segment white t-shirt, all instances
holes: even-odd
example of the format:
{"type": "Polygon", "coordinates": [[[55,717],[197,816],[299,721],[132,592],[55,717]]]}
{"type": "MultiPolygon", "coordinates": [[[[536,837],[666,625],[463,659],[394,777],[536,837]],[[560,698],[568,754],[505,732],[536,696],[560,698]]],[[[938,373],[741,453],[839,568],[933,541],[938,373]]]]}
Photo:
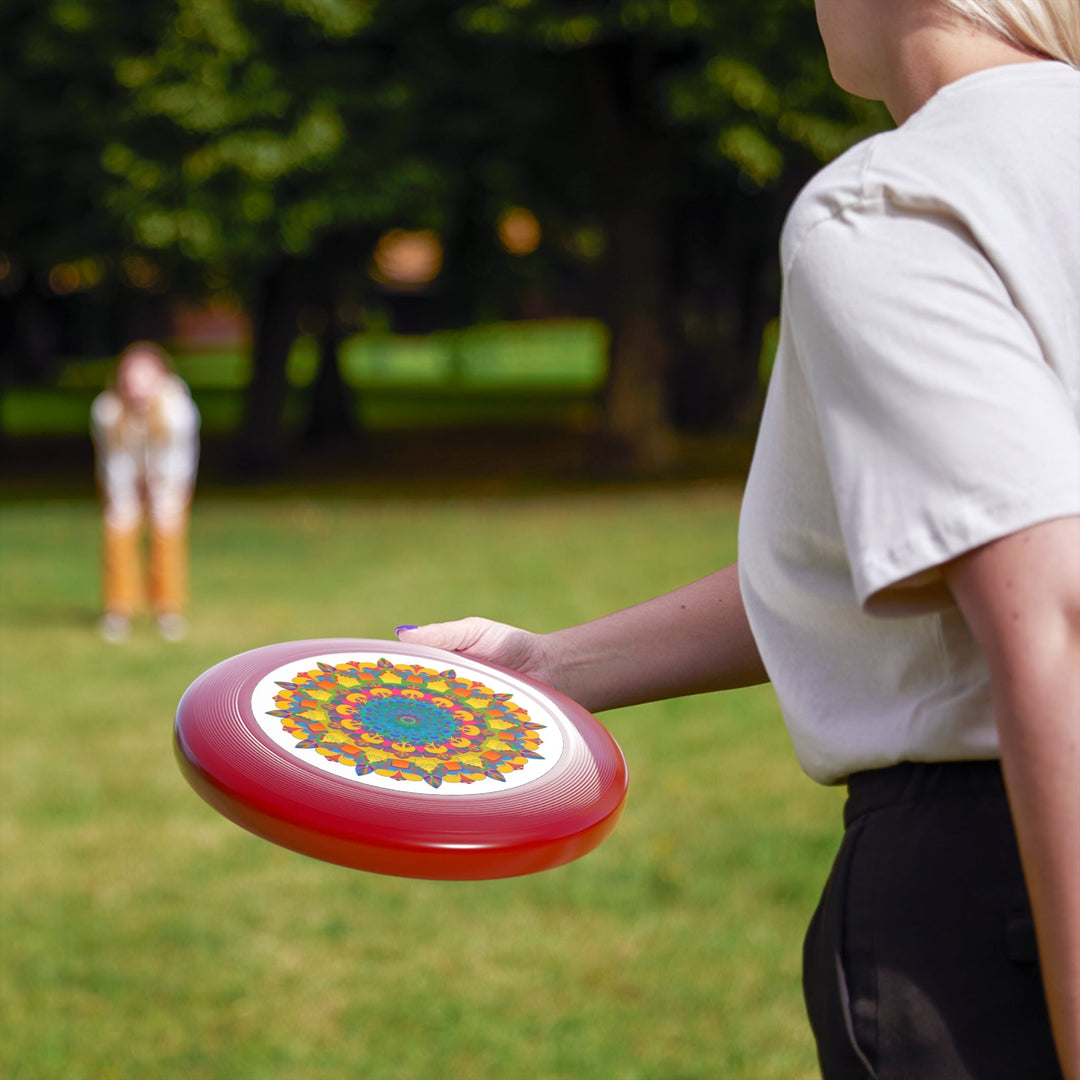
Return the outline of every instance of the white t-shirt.
{"type": "Polygon", "coordinates": [[[91,428],[97,456],[97,475],[102,494],[106,521],[111,528],[128,529],[139,525],[146,509],[155,528],[169,529],[180,525],[192,495],[199,455],[199,413],[183,380],[172,376],[152,408],[153,416],[127,415],[116,391],[107,389],[95,398],[91,410],[91,428]]]}
{"type": "Polygon", "coordinates": [[[984,70],[946,86],[900,128],[862,142],[823,170],[801,193],[787,218],[781,244],[784,279],[780,343],[742,511],[740,530],[740,576],[748,617],[806,773],[824,783],[897,762],[993,758],[999,755],[986,664],[939,574],[941,563],[983,544],[1045,520],[1080,513],[1080,72],[1060,63],[1041,62],[984,70]]]}

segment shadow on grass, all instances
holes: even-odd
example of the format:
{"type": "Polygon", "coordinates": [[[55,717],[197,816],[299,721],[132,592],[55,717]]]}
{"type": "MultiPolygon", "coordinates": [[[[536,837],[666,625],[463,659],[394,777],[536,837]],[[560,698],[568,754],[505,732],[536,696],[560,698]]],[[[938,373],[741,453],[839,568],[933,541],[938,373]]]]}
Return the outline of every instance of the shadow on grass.
{"type": "MultiPolygon", "coordinates": [[[[372,433],[332,446],[291,448],[281,469],[271,476],[241,480],[234,475],[232,440],[212,436],[203,439],[198,487],[199,496],[246,493],[258,496],[319,495],[423,498],[460,495],[541,494],[575,491],[676,487],[706,481],[743,482],[749,467],[754,435],[751,431],[680,439],[672,466],[661,475],[645,477],[611,470],[597,464],[593,438],[587,433],[547,427],[518,428],[493,427],[408,430],[372,433]]],[[[93,451],[88,437],[6,438],[0,446],[0,502],[93,498],[95,493],[93,451]]]]}

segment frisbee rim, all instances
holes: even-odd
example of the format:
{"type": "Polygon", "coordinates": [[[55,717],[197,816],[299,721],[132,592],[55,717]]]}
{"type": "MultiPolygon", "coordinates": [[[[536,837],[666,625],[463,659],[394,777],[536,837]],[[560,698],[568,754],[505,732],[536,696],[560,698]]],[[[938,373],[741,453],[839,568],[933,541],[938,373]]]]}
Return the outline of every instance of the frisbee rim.
{"type": "Polygon", "coordinates": [[[174,749],[181,772],[197,793],[223,816],[258,836],[305,855],[354,868],[409,877],[466,880],[514,876],[564,865],[594,849],[614,831],[626,802],[629,774],[621,748],[600,721],[571,699],[531,677],[496,664],[425,646],[375,639],[301,639],[253,648],[217,663],[193,681],[179,702],[174,727],[174,749]],[[536,779],[506,790],[445,795],[429,790],[388,791],[330,773],[282,749],[259,724],[250,705],[253,689],[269,672],[293,662],[312,661],[337,653],[379,653],[403,663],[430,661],[495,673],[532,694],[559,722],[564,744],[559,760],[536,779]],[[551,808],[540,831],[536,826],[538,789],[545,788],[554,798],[579,795],[580,776],[572,770],[587,764],[604,783],[585,805],[579,800],[551,808]],[[221,724],[232,725],[233,749],[244,761],[230,760],[214,747],[200,694],[224,693],[213,703],[232,712],[221,724]],[[436,815],[454,824],[433,841],[428,823],[436,815]],[[580,742],[578,759],[571,759],[567,731],[580,742]],[[382,818],[392,807],[398,820],[393,824],[382,818]],[[229,681],[223,693],[217,686],[222,679],[229,681]],[[260,775],[257,765],[270,766],[260,775]]]}

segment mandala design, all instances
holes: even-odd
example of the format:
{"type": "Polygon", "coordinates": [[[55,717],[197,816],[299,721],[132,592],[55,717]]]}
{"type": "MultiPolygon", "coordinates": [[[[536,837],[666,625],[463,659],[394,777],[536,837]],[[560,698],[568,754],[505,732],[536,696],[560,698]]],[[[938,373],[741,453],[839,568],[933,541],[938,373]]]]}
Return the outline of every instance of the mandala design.
{"type": "Polygon", "coordinates": [[[545,726],[530,720],[528,712],[513,702],[509,693],[498,693],[480,683],[460,677],[452,670],[439,671],[416,665],[398,665],[381,658],[375,664],[356,660],[334,665],[318,662],[315,669],[297,673],[290,682],[278,682],[270,715],[279,718],[285,731],[297,740],[296,749],[310,749],[331,761],[353,768],[359,776],[373,774],[404,782],[418,782],[437,788],[444,784],[470,784],[486,780],[506,781],[507,775],[523,768],[532,759],[542,761],[540,732],[545,726]]]}

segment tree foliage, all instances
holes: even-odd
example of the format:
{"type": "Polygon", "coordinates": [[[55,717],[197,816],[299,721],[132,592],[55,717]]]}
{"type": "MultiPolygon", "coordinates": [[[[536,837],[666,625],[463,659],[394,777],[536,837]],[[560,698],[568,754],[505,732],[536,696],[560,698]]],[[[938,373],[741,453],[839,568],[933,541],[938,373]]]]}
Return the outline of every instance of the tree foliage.
{"type": "Polygon", "coordinates": [[[363,304],[373,298],[367,266],[376,238],[389,227],[434,229],[444,240],[446,268],[436,288],[443,322],[514,313],[524,289],[562,293],[562,303],[606,317],[613,331],[612,371],[606,399],[607,443],[638,468],[663,465],[673,417],[694,420],[680,403],[735,397],[751,383],[761,329],[775,306],[775,231],[792,192],[813,167],[882,125],[881,111],[839,93],[829,79],[808,0],[318,0],[149,0],[130,10],[75,0],[11,0],[4,15],[3,134],[17,167],[4,171],[1,249],[28,267],[96,255],[106,264],[134,255],[170,270],[176,283],[210,290],[233,289],[256,311],[256,369],[246,435],[252,455],[265,457],[278,439],[285,350],[303,304],[322,309],[327,351],[339,335],[334,322],[346,293],[363,304]],[[513,205],[529,206],[543,223],[545,244],[526,260],[515,260],[495,243],[495,220],[513,205]]]}

